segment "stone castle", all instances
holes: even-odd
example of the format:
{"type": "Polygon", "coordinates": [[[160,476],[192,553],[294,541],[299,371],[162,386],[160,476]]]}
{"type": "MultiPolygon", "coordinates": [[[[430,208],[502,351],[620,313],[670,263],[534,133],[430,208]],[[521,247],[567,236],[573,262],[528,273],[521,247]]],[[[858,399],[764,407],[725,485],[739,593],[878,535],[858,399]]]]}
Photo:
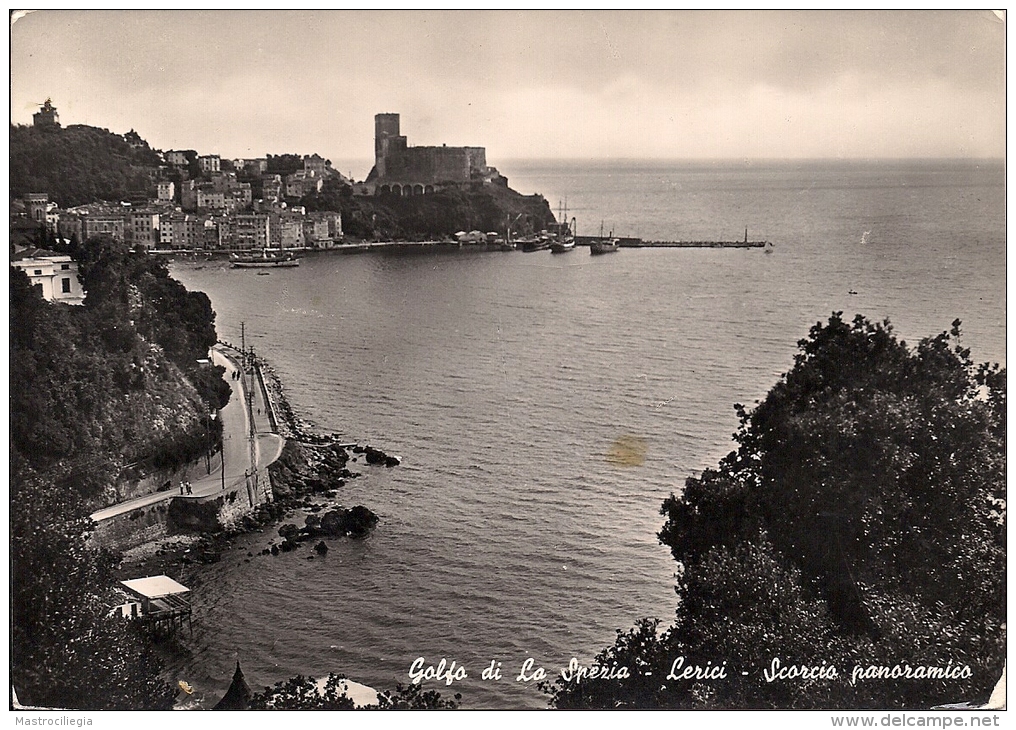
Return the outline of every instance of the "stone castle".
{"type": "Polygon", "coordinates": [[[409,146],[406,136],[400,134],[400,115],[392,113],[382,113],[375,116],[375,164],[363,185],[367,194],[408,196],[429,194],[442,189],[473,183],[507,185],[507,180],[486,163],[485,147],[409,146]]]}

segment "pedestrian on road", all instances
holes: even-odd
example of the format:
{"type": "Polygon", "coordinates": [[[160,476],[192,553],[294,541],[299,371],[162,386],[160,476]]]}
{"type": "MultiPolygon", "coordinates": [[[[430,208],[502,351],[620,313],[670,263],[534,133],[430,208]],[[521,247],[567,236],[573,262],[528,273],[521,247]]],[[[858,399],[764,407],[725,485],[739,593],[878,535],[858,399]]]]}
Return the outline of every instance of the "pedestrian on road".
{"type": "Polygon", "coordinates": [[[180,494],[184,496],[185,490],[185,484],[183,480],[181,480],[180,485],[180,494]]]}
{"type": "Polygon", "coordinates": [[[186,484],[186,491],[188,495],[192,495],[192,486],[189,480],[186,484]]]}

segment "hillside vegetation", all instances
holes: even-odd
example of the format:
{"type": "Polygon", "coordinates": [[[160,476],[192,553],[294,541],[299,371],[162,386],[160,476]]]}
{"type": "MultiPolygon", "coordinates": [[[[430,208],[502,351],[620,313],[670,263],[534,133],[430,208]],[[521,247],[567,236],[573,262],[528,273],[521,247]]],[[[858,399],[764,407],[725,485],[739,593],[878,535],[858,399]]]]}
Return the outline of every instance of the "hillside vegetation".
{"type": "Polygon", "coordinates": [[[752,411],[739,406],[738,448],[663,503],[664,524],[658,539],[670,548],[678,566],[676,621],[663,633],[655,620],[643,620],[597,657],[598,666],[634,669],[632,676],[546,685],[556,707],[802,708],[928,708],[945,703],[986,701],[1004,666],[1006,651],[1005,455],[1006,372],[997,366],[975,366],[960,343],[959,325],[912,348],[896,338],[889,324],[872,323],[859,315],[850,324],[835,312],[826,324],[815,324],[790,370],[752,411]],[[715,668],[726,662],[725,677],[682,674],[691,667],[715,668]]]}
{"type": "Polygon", "coordinates": [[[10,125],[10,196],[19,198],[30,192],[47,192],[51,200],[66,208],[102,200],[117,201],[134,196],[148,196],[153,190],[160,162],[157,154],[142,140],[133,148],[122,135],[86,125],[46,128],[10,125]]]}
{"type": "Polygon", "coordinates": [[[22,271],[10,268],[10,351],[11,355],[10,444],[12,682],[23,704],[88,709],[169,709],[174,692],[159,679],[160,665],[147,638],[130,625],[104,617],[117,598],[113,593],[115,556],[89,550],[90,512],[110,499],[112,486],[123,465],[136,460],[159,466],[180,463],[201,455],[220,435],[207,414],[226,403],[230,392],[221,368],[199,363],[215,340],[214,315],[206,294],[187,291],[158,260],[113,241],[93,239],[74,251],[86,293],[84,307],[45,302],[22,271]]]}
{"type": "Polygon", "coordinates": [[[547,201],[541,195],[525,196],[503,186],[476,184],[465,188],[450,189],[427,195],[407,197],[393,196],[353,197],[351,188],[335,178],[326,182],[321,192],[306,196],[298,202],[310,211],[336,211],[342,214],[344,232],[347,236],[368,240],[414,240],[445,239],[460,231],[495,231],[503,234],[510,223],[515,236],[549,228],[555,219],[547,201]]]}

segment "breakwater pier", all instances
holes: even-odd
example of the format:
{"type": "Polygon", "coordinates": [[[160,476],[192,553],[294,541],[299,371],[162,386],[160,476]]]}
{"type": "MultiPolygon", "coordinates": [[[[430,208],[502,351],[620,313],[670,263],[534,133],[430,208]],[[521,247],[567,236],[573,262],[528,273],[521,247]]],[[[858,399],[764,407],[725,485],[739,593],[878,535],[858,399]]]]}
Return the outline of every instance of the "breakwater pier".
{"type": "MultiPolygon", "coordinates": [[[[631,237],[614,237],[618,242],[619,247],[626,248],[764,248],[769,244],[765,241],[751,241],[747,240],[725,241],[675,241],[647,240],[631,237]]],[[[576,245],[589,246],[593,240],[599,240],[599,237],[587,236],[575,236],[576,245]]]]}
{"type": "MultiPolygon", "coordinates": [[[[501,243],[468,243],[445,240],[406,241],[354,241],[338,244],[325,248],[292,247],[283,250],[287,253],[297,254],[320,253],[343,253],[350,254],[389,250],[428,250],[453,249],[502,250],[501,243]]],[[[720,240],[714,241],[699,240],[691,241],[648,240],[635,237],[618,237],[613,237],[621,248],[702,248],[763,249],[773,245],[766,241],[737,240],[729,241],[720,240]]],[[[154,254],[175,257],[202,257],[206,260],[211,259],[221,259],[238,251],[220,250],[152,250],[154,254]]],[[[600,237],[588,236],[575,236],[576,246],[588,246],[600,237]]],[[[248,249],[238,253],[249,253],[248,249]]]]}

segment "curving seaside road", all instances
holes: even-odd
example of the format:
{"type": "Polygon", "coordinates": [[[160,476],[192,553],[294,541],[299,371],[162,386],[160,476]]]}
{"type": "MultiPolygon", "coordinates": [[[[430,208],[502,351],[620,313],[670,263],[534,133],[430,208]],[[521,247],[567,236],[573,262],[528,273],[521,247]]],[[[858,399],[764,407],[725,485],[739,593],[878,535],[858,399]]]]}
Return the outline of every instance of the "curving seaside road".
{"type": "Polygon", "coordinates": [[[192,495],[179,495],[179,484],[174,484],[170,490],[151,494],[117,504],[93,513],[90,517],[97,522],[143,507],[172,499],[198,499],[223,492],[223,481],[227,492],[244,487],[253,459],[262,470],[279,458],[285,439],[272,432],[261,388],[250,375],[235,380],[231,377],[238,369],[237,362],[233,360],[233,351],[217,344],[212,350],[213,362],[226,368],[225,376],[232,389],[231,401],[219,412],[223,425],[223,452],[225,467],[225,479],[220,464],[208,474],[191,481],[192,495]],[[245,395],[249,392],[252,396],[250,412],[255,417],[252,424],[245,404],[245,395]],[[254,436],[253,450],[248,433],[254,436]]]}

